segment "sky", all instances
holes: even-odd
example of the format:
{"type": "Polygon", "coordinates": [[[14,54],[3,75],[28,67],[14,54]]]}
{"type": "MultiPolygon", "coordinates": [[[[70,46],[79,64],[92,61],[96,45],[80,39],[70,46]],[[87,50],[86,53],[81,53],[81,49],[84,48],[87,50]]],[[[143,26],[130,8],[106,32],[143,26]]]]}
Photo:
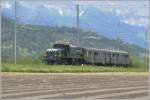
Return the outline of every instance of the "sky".
{"type": "MultiPolygon", "coordinates": [[[[116,26],[118,22],[119,19],[122,24],[126,23],[130,28],[130,31],[123,26],[119,26],[127,32],[122,33],[122,37],[128,37],[127,41],[131,42],[133,41],[132,37],[137,37],[135,38],[142,40],[144,44],[145,42],[145,32],[148,32],[149,24],[149,0],[118,0],[94,1],[72,1],[74,0],[66,1],[59,1],[53,0],[55,1],[45,0],[35,0],[37,1],[31,0],[18,0],[18,8],[23,8],[20,13],[21,13],[19,17],[18,17],[21,24],[25,23],[26,21],[30,23],[31,22],[35,23],[39,21],[40,18],[40,23],[44,23],[44,25],[52,25],[56,25],[58,24],[66,26],[68,25],[72,28],[71,24],[72,22],[73,23],[73,27],[76,26],[76,20],[72,21],[76,16],[76,5],[79,4],[80,6],[80,15],[79,13],[81,25],[82,24],[89,26],[91,26],[86,29],[90,30],[95,31],[105,36],[106,34],[110,33],[114,34],[117,33],[116,26]],[[96,15],[96,18],[103,18],[103,14],[106,14],[104,20],[100,20],[100,23],[96,23],[99,21],[92,20],[94,22],[88,21],[91,20],[96,15]],[[57,24],[57,18],[62,18],[57,24]],[[98,24],[103,26],[99,28],[98,24]],[[24,21],[20,21],[21,17],[24,21]],[[115,20],[117,21],[115,25],[114,24],[115,20]],[[56,14],[58,16],[56,16],[52,14],[56,14]],[[66,19],[64,23],[64,19],[67,18],[67,20],[66,19]],[[64,24],[59,24],[62,22],[64,24]],[[98,28],[102,30],[100,30],[96,29],[98,28]],[[129,35],[132,33],[132,36],[129,35]],[[108,20],[106,20],[107,19],[108,16],[108,20]],[[69,21],[71,22],[69,23],[70,22],[66,22],[69,21]],[[94,8],[94,13],[93,11],[94,8]],[[95,14],[94,16],[92,15],[95,14]],[[51,22],[48,24],[47,23],[51,22]],[[42,18],[42,22],[41,21],[42,18]]],[[[2,11],[11,11],[14,15],[14,0],[2,0],[2,11]]],[[[8,12],[6,14],[10,15],[8,12]]]]}
{"type": "MultiPolygon", "coordinates": [[[[20,0],[19,3],[19,4],[27,7],[31,9],[36,9],[37,6],[42,4],[45,7],[49,9],[53,9],[57,10],[59,14],[63,16],[64,15],[70,15],[70,16],[74,14],[74,13],[70,8],[70,6],[68,10],[68,5],[74,5],[78,4],[81,5],[80,11],[80,15],[84,16],[84,10],[90,6],[92,6],[100,11],[112,13],[116,14],[118,16],[122,16],[124,18],[124,22],[131,25],[147,26],[149,21],[149,1],[147,0],[142,0],[130,1],[126,0],[122,1],[121,0],[117,1],[110,0],[110,1],[75,1],[63,1],[59,2],[53,1],[49,1],[47,0],[43,2],[43,0],[39,0],[35,2],[36,1],[28,0],[20,0]]],[[[10,9],[13,8],[13,0],[2,0],[2,9],[6,8],[10,9]]]]}

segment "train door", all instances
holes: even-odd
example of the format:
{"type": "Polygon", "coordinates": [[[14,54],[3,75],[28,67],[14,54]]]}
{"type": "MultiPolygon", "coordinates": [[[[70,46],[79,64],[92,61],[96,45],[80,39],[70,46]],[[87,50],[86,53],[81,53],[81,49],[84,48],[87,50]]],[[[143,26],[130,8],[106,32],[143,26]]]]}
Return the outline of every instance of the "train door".
{"type": "Polygon", "coordinates": [[[111,59],[111,53],[110,52],[106,52],[106,63],[109,65],[111,62],[110,63],[111,59]]]}
{"type": "Polygon", "coordinates": [[[109,64],[111,64],[111,52],[108,52],[108,54],[109,64]]]}
{"type": "Polygon", "coordinates": [[[94,60],[92,61],[96,64],[97,64],[101,61],[99,61],[100,59],[99,58],[98,51],[94,51],[94,55],[93,58],[94,60]]]}

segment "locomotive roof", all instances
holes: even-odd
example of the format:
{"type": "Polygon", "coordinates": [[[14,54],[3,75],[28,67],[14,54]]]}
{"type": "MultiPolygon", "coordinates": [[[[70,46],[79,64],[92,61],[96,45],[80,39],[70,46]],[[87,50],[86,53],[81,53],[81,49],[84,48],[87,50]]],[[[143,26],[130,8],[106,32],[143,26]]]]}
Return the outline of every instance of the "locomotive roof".
{"type": "Polygon", "coordinates": [[[46,49],[46,51],[53,51],[51,52],[57,51],[62,49],[58,49],[50,48],[51,49],[46,49]]]}

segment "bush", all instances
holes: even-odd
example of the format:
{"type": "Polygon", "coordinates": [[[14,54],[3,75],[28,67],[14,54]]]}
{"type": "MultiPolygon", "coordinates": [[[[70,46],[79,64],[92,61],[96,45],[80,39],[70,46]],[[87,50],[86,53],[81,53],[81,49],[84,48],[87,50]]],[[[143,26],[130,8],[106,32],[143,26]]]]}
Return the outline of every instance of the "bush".
{"type": "Polygon", "coordinates": [[[134,56],[130,56],[129,61],[129,66],[132,67],[147,67],[147,63],[145,57],[144,59],[134,56]]]}

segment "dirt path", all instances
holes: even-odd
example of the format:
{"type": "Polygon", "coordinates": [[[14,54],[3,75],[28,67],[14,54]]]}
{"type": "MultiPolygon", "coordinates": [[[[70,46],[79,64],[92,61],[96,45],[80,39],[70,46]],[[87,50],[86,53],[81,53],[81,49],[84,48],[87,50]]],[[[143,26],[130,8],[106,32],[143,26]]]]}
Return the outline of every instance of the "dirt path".
{"type": "Polygon", "coordinates": [[[129,75],[125,74],[108,74],[110,73],[104,74],[13,74],[3,73],[2,76],[2,98],[5,100],[35,100],[48,100],[52,100],[65,99],[63,100],[70,99],[86,99],[84,100],[98,99],[102,100],[103,99],[115,99],[113,100],[120,99],[137,100],[139,99],[144,100],[148,99],[148,75],[146,74],[142,74],[138,75],[138,74],[134,75],[130,74],[129,75]]]}

